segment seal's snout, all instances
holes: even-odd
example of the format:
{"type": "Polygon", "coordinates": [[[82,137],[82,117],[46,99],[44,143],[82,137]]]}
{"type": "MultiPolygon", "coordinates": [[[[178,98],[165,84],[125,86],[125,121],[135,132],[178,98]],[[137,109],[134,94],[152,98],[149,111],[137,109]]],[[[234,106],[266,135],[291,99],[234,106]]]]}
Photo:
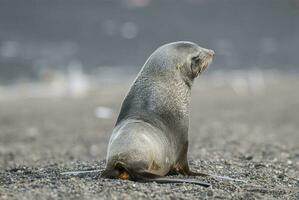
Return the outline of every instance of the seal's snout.
{"type": "Polygon", "coordinates": [[[215,53],[213,50],[208,50],[208,52],[209,56],[213,57],[215,53]]]}

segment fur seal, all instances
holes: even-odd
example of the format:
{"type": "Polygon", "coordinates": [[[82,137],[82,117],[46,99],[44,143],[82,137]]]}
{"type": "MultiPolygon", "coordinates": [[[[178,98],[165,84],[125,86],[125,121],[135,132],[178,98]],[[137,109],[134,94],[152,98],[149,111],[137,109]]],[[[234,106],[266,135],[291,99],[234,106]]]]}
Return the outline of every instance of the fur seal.
{"type": "MultiPolygon", "coordinates": [[[[171,174],[196,175],[207,175],[202,173],[192,172],[189,167],[187,158],[188,144],[189,110],[191,87],[195,78],[207,69],[208,65],[212,62],[214,51],[209,49],[204,48],[192,42],[181,41],[163,45],[153,52],[147,60],[138,75],[124,100],[109,142],[106,160],[106,168],[102,174],[103,177],[112,178],[128,179],[138,181],[153,179],[157,182],[170,182],[175,180],[179,182],[188,182],[189,179],[179,179],[180,181],[176,179],[166,179],[161,177],[171,174]]],[[[203,184],[205,187],[209,184],[203,184]]]]}
{"type": "MultiPolygon", "coordinates": [[[[188,145],[189,112],[189,108],[191,93],[191,89],[194,79],[200,74],[204,72],[212,61],[214,55],[214,51],[209,49],[203,48],[192,42],[181,41],[163,45],[153,52],[144,65],[135,80],[124,100],[109,142],[106,160],[106,168],[100,175],[100,177],[126,179],[142,182],[175,183],[190,183],[208,187],[209,184],[190,179],[177,179],[164,177],[167,175],[178,174],[193,176],[210,176],[215,178],[242,182],[246,183],[246,181],[235,179],[229,177],[212,175],[203,173],[194,172],[190,170],[187,159],[188,145]]],[[[81,176],[82,174],[99,173],[101,170],[89,170],[87,171],[78,171],[62,172],[61,175],[76,176],[81,176]]]]}

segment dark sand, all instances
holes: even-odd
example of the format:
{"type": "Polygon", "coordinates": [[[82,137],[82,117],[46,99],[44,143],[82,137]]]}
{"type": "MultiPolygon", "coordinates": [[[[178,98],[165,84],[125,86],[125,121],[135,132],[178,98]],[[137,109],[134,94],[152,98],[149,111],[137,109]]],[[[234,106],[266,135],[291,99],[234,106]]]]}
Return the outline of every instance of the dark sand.
{"type": "Polygon", "coordinates": [[[196,179],[211,183],[211,188],[203,188],[199,186],[190,184],[173,184],[139,183],[130,181],[114,180],[98,178],[97,174],[75,177],[61,176],[60,172],[75,170],[103,169],[107,145],[121,102],[127,90],[131,80],[125,83],[103,84],[83,98],[62,97],[58,98],[34,98],[26,99],[22,98],[0,101],[0,199],[181,199],[299,199],[299,81],[296,76],[283,75],[270,78],[264,80],[264,90],[259,79],[252,79],[248,88],[244,79],[236,79],[232,82],[235,92],[229,82],[214,81],[213,77],[204,76],[197,81],[193,91],[190,128],[190,135],[189,160],[192,168],[206,173],[232,177],[244,180],[249,183],[225,181],[208,178],[196,177],[196,179]],[[105,106],[113,108],[113,115],[111,119],[100,119],[95,117],[94,111],[97,106],[105,106]]]}

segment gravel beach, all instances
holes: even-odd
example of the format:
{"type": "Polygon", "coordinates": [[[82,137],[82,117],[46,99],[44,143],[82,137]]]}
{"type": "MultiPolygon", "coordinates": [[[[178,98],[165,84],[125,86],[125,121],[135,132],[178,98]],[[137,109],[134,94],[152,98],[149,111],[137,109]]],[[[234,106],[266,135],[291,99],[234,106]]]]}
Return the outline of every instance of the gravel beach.
{"type": "Polygon", "coordinates": [[[141,183],[129,181],[104,179],[98,177],[98,173],[90,173],[74,177],[61,175],[61,172],[77,170],[104,170],[107,144],[122,101],[133,79],[122,82],[100,83],[91,89],[86,96],[74,98],[69,96],[53,97],[22,97],[0,100],[0,199],[299,199],[299,81],[296,75],[278,73],[272,76],[265,77],[250,73],[243,76],[236,75],[224,78],[220,75],[201,76],[195,83],[192,93],[192,100],[189,136],[190,140],[189,153],[190,165],[192,169],[211,174],[231,177],[246,181],[246,183],[200,177],[194,177],[199,180],[210,183],[212,187],[206,188],[190,184],[171,184],[141,183]]]}

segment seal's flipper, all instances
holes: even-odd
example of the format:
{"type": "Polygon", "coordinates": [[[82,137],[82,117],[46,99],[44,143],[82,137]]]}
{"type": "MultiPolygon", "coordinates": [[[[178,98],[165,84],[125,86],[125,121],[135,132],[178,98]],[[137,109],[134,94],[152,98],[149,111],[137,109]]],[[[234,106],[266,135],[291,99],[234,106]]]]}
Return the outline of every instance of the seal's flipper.
{"type": "Polygon", "coordinates": [[[171,178],[163,177],[153,173],[145,171],[137,172],[131,169],[123,163],[121,162],[117,162],[114,166],[113,168],[106,168],[106,170],[104,170],[100,176],[106,178],[116,178],[125,180],[129,180],[133,181],[146,183],[147,182],[155,182],[160,184],[164,184],[169,183],[169,184],[174,183],[187,183],[199,185],[204,187],[208,187],[211,185],[210,184],[202,182],[192,179],[185,179],[171,178]]]}
{"type": "Polygon", "coordinates": [[[100,175],[100,177],[106,178],[119,179],[127,180],[130,179],[130,174],[128,169],[125,163],[118,161],[116,163],[106,168],[100,175]]]}

